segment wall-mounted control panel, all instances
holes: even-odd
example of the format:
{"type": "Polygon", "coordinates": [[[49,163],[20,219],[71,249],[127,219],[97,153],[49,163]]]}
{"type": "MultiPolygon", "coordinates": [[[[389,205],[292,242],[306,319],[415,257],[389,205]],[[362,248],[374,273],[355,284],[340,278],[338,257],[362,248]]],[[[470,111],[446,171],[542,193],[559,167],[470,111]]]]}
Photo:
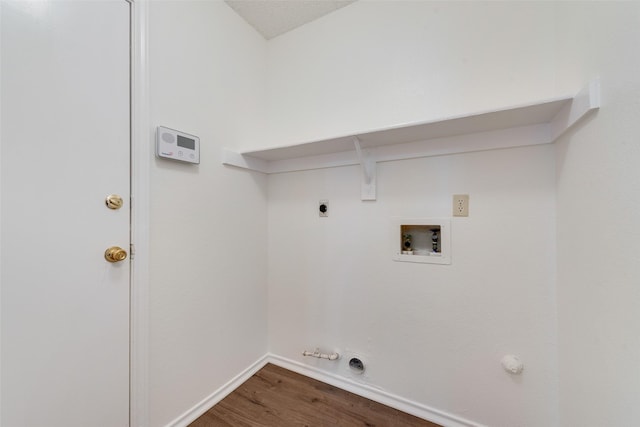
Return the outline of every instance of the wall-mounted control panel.
{"type": "Polygon", "coordinates": [[[196,164],[200,164],[200,139],[196,136],[158,125],[156,133],[156,155],[159,157],[196,164]]]}

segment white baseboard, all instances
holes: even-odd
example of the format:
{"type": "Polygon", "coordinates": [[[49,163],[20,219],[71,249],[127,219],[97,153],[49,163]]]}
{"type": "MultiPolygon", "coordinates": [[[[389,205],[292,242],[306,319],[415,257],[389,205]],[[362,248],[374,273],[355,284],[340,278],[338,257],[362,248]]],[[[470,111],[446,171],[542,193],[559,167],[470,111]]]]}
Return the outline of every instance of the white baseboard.
{"type": "Polygon", "coordinates": [[[267,362],[320,381],[366,398],[420,418],[436,423],[445,427],[483,427],[482,425],[460,417],[427,406],[376,388],[350,380],[350,379],[321,370],[311,366],[306,365],[296,361],[272,354],[266,354],[266,362],[267,362]]]}
{"type": "Polygon", "coordinates": [[[186,427],[232,392],[268,363],[268,355],[264,355],[250,366],[221,387],[181,415],[166,425],[166,427],[186,427]]]}
{"type": "Polygon", "coordinates": [[[232,392],[268,363],[270,363],[317,380],[418,417],[446,427],[483,427],[482,425],[448,413],[427,406],[373,387],[353,381],[347,378],[324,371],[278,355],[267,353],[242,372],[190,409],[169,423],[166,427],[185,427],[202,415],[210,408],[232,392]]]}

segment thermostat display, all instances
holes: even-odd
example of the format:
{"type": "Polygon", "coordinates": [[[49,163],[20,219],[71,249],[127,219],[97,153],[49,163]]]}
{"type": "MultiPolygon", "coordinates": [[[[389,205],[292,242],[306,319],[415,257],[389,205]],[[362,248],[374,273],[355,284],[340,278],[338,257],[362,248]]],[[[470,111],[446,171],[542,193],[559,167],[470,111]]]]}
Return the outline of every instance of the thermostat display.
{"type": "Polygon", "coordinates": [[[158,125],[156,136],[156,155],[159,157],[198,164],[200,163],[200,141],[198,137],[187,133],[164,127],[158,125]]]}

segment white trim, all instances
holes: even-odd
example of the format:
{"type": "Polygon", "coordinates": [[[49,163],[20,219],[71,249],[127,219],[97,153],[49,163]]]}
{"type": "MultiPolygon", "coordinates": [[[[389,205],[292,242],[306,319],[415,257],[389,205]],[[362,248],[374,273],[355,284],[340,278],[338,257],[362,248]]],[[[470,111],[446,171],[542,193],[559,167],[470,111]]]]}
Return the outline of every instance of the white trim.
{"type": "Polygon", "coordinates": [[[441,425],[445,427],[485,427],[482,425],[449,413],[445,412],[379,389],[347,379],[341,376],[326,372],[290,359],[272,354],[268,354],[265,362],[270,363],[350,392],[371,400],[399,410],[415,416],[441,425]]]}
{"type": "MultiPolygon", "coordinates": [[[[4,378],[2,371],[2,344],[3,340],[2,333],[3,328],[0,327],[0,427],[2,424],[2,395],[2,383],[1,379],[4,378]]],[[[2,187],[2,178],[1,180],[2,172],[1,164],[2,156],[1,132],[2,126],[2,114],[1,107],[2,103],[0,101],[0,190],[2,187]]],[[[2,319],[2,279],[1,280],[2,275],[0,274],[0,319],[2,319]]],[[[0,231],[2,227],[2,199],[0,196],[0,231]]],[[[1,70],[0,73],[0,100],[2,97],[1,70]]],[[[2,259],[2,240],[0,237],[0,260],[2,259]]],[[[2,17],[2,12],[3,2],[0,2],[0,20],[2,17]]],[[[0,71],[2,68],[2,56],[0,50],[0,71]]],[[[0,46],[2,46],[2,31],[0,31],[0,46]]],[[[0,261],[0,272],[2,271],[2,265],[0,261]]]]}
{"type": "Polygon", "coordinates": [[[239,374],[187,411],[169,423],[166,427],[186,427],[202,415],[241,385],[268,363],[268,355],[264,355],[249,367],[239,374]]]}
{"type": "Polygon", "coordinates": [[[419,418],[439,424],[445,427],[484,427],[484,426],[458,416],[441,411],[365,384],[359,383],[337,375],[329,373],[287,358],[267,353],[238,375],[168,424],[165,427],[186,427],[236,389],[267,364],[270,363],[289,370],[350,392],[360,396],[415,416],[419,418]]]}
{"type": "Polygon", "coordinates": [[[148,380],[149,348],[149,309],[148,305],[149,285],[149,179],[151,143],[152,139],[149,124],[148,55],[148,2],[144,0],[135,0],[131,3],[132,69],[131,80],[132,110],[132,150],[131,189],[132,197],[131,240],[136,252],[132,254],[132,262],[130,304],[130,427],[147,427],[149,423],[148,380]]]}

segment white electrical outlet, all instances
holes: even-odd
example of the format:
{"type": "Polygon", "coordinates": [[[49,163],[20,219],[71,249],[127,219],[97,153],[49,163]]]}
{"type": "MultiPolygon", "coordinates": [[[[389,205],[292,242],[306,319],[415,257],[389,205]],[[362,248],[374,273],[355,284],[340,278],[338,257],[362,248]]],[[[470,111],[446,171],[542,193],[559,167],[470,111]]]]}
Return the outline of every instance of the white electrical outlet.
{"type": "Polygon", "coordinates": [[[469,217],[469,195],[453,195],[453,217],[469,217]]]}

